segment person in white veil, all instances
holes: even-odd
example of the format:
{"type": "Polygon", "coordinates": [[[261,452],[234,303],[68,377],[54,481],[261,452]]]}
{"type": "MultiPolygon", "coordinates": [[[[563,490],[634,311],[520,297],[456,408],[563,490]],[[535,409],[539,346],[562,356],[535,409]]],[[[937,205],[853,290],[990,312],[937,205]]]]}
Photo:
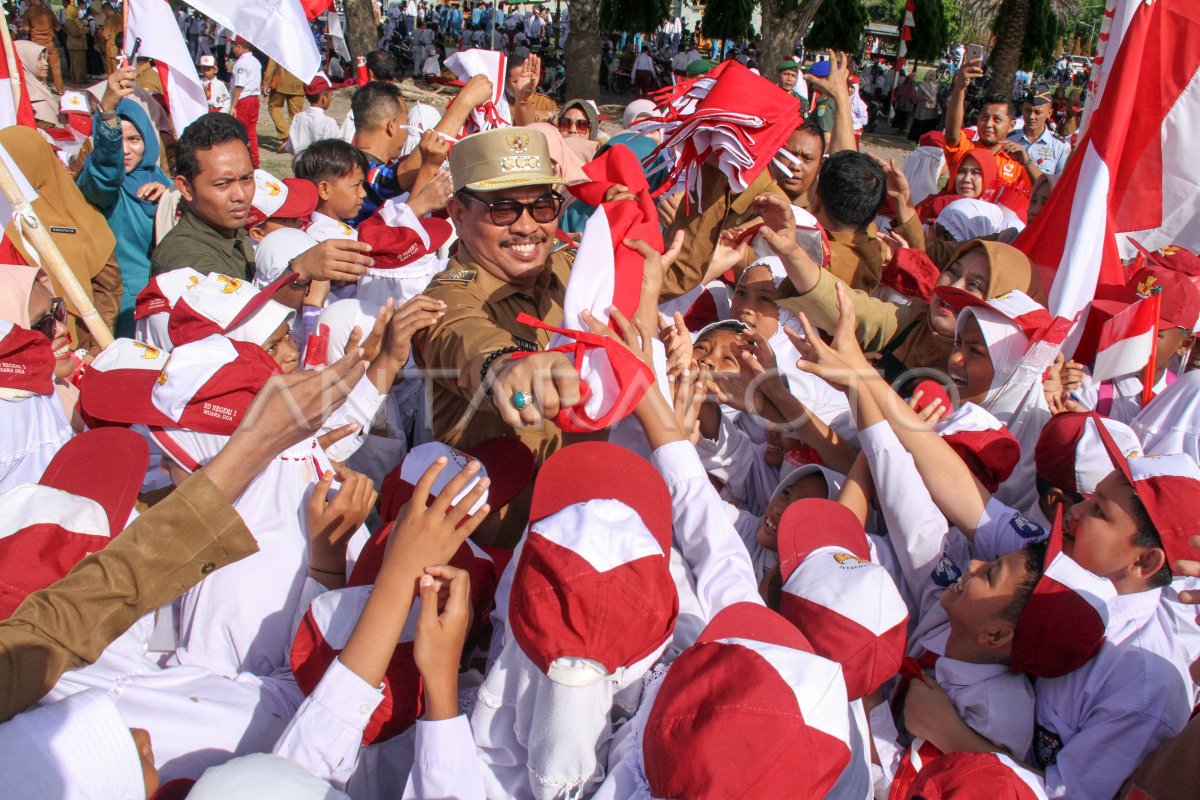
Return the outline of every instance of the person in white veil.
{"type": "Polygon", "coordinates": [[[434,129],[440,121],[442,116],[440,111],[435,107],[416,100],[409,110],[407,119],[408,135],[400,153],[400,157],[405,157],[416,150],[422,135],[425,131],[434,129]]]}

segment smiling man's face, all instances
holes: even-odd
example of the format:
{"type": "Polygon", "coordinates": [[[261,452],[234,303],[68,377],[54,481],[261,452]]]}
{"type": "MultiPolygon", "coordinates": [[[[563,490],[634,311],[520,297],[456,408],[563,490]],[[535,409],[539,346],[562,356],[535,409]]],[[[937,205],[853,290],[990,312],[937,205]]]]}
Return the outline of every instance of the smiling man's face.
{"type": "Polygon", "coordinates": [[[528,203],[551,194],[552,186],[532,186],[493,192],[479,192],[476,198],[460,194],[452,196],[447,203],[447,210],[463,243],[482,268],[494,276],[510,283],[521,285],[531,284],[541,272],[553,246],[558,219],[545,223],[536,222],[526,208],[515,222],[505,226],[493,224],[487,203],[507,199],[528,203]]]}

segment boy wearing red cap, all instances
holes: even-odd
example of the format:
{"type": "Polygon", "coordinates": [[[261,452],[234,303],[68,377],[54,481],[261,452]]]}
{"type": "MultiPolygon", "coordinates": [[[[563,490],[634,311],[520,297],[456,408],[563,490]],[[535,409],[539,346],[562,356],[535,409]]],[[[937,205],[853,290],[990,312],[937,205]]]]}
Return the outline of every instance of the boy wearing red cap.
{"type": "Polygon", "coordinates": [[[304,92],[308,105],[304,110],[294,115],[291,121],[286,144],[286,150],[298,158],[310,144],[315,141],[339,137],[339,124],[326,113],[333,99],[333,91],[332,84],[324,73],[319,72],[309,84],[305,85],[304,92]]]}
{"type": "MultiPolygon", "coordinates": [[[[1092,660],[1070,673],[1037,681],[1037,726],[1031,760],[1045,770],[1048,794],[1086,797],[1110,797],[1148,752],[1181,729],[1190,710],[1186,657],[1175,634],[1174,616],[1161,607],[1163,588],[1171,582],[1170,564],[1196,553],[1187,543],[1197,524],[1189,516],[1200,499],[1200,470],[1188,455],[1126,459],[1101,425],[1097,429],[1116,468],[1097,485],[1094,494],[1073,506],[1062,533],[1062,551],[1085,570],[1110,580],[1118,595],[1110,604],[1111,621],[1104,632],[1106,641],[1092,660]]],[[[859,374],[859,391],[871,391],[942,513],[968,537],[979,557],[996,559],[1046,536],[1046,530],[995,499],[938,437],[924,430],[918,418],[869,370],[853,337],[853,310],[843,295],[842,314],[833,349],[817,344],[807,356],[822,363],[859,374]]],[[[944,707],[924,721],[922,730],[944,750],[993,750],[995,746],[970,731],[957,716],[944,707]]]]}

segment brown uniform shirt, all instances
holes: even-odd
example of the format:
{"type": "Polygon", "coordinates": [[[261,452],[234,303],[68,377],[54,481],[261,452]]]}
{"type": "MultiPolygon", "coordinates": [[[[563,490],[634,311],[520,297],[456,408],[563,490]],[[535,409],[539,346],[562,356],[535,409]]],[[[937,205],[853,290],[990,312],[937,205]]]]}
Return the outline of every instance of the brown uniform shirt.
{"type": "Polygon", "coordinates": [[[684,294],[699,285],[707,269],[721,232],[726,229],[735,227],[758,216],[752,207],[754,199],[761,194],[770,193],[786,198],[765,168],[759,176],[744,192],[736,194],[731,190],[727,179],[718,168],[704,163],[701,168],[701,197],[698,203],[685,198],[679,210],[663,238],[669,247],[677,231],[683,230],[685,234],[681,252],[674,265],[666,271],[661,300],[669,300],[684,294]]]}
{"type": "MultiPolygon", "coordinates": [[[[446,313],[435,325],[419,332],[414,339],[414,356],[419,367],[435,371],[430,380],[434,432],[438,439],[459,448],[466,448],[492,437],[515,434],[504,422],[482,388],[481,368],[489,353],[514,346],[531,345],[544,350],[552,333],[516,322],[521,312],[556,326],[562,323],[564,297],[573,256],[564,250],[550,256],[546,267],[532,287],[524,288],[507,283],[485,271],[460,241],[457,255],[451,259],[446,270],[435,276],[425,294],[446,303],[446,313]]],[[[539,464],[561,446],[576,439],[548,422],[514,432],[532,451],[539,464]]]]}
{"type": "MultiPolygon", "coordinates": [[[[864,232],[854,231],[829,231],[830,259],[829,270],[837,277],[855,289],[870,292],[878,286],[887,258],[887,249],[876,228],[872,222],[864,232]]],[[[923,249],[923,238],[918,217],[914,215],[911,219],[896,227],[896,231],[914,248],[923,249]],[[922,237],[920,242],[914,241],[918,236],[922,237]]]]}
{"type": "Polygon", "coordinates": [[[298,77],[283,69],[273,59],[268,61],[263,76],[263,83],[273,91],[285,95],[304,95],[305,84],[298,77]],[[276,81],[273,85],[272,81],[276,81]]]}

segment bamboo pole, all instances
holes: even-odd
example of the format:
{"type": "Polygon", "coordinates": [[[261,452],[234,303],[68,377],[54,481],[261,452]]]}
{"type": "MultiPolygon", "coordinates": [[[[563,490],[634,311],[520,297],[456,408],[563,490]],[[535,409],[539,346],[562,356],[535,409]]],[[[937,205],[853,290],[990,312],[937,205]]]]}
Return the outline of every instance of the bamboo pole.
{"type": "MultiPolygon", "coordinates": [[[[29,242],[41,259],[41,264],[60,287],[68,303],[75,308],[99,347],[104,348],[113,342],[112,335],[47,230],[38,218],[30,202],[21,190],[5,159],[0,158],[0,189],[14,213],[14,218],[22,221],[18,230],[27,237],[29,242]]],[[[14,48],[4,12],[0,7],[0,32],[10,73],[10,85],[14,87],[14,106],[20,108],[20,73],[15,63],[14,48]]]]}

